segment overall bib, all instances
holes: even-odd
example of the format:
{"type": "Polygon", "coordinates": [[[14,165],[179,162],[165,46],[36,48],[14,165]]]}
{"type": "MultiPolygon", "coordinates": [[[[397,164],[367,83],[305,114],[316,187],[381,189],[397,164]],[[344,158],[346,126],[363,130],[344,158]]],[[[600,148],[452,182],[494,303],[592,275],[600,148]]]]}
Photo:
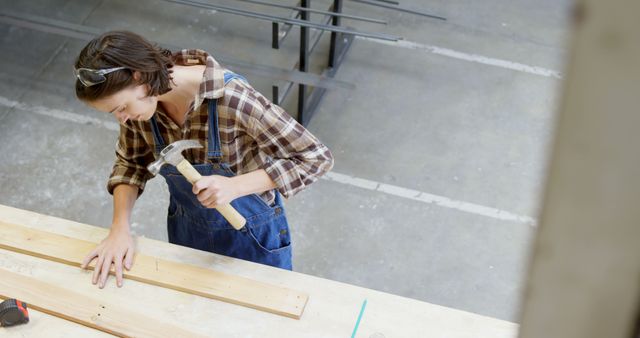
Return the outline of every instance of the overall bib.
{"type": "MultiPolygon", "coordinates": [[[[169,242],[175,244],[255,262],[290,270],[292,269],[292,254],[289,229],[280,194],[275,190],[275,201],[273,206],[269,206],[262,198],[255,194],[248,195],[236,199],[230,203],[248,221],[241,230],[235,230],[217,210],[204,207],[192,191],[192,185],[174,166],[164,165],[160,172],[168,184],[170,195],[167,225],[169,242]]],[[[208,100],[208,132],[207,163],[192,165],[202,176],[217,175],[229,177],[234,176],[227,163],[222,162],[222,155],[218,127],[217,100],[208,100]]],[[[156,147],[157,155],[166,145],[159,131],[155,115],[150,119],[156,147]]],[[[235,78],[244,79],[239,75],[229,72],[224,75],[224,84],[235,78]]]]}

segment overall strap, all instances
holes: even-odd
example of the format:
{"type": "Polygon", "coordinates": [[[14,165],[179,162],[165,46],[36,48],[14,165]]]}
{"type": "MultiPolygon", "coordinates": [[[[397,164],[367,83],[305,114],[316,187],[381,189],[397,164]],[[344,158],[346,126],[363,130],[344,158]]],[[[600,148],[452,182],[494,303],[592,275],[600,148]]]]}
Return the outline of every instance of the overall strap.
{"type": "Polygon", "coordinates": [[[222,157],[219,132],[218,127],[217,104],[217,99],[213,99],[208,101],[208,145],[207,157],[212,161],[220,161],[222,157]]]}
{"type": "Polygon", "coordinates": [[[224,73],[224,83],[225,85],[230,81],[234,79],[239,79],[247,83],[249,82],[242,76],[233,72],[228,71],[224,73]]]}
{"type": "MultiPolygon", "coordinates": [[[[221,161],[222,156],[218,123],[217,104],[217,99],[211,99],[208,103],[208,122],[209,126],[208,139],[208,146],[207,157],[212,161],[221,161]]],[[[239,79],[246,82],[248,81],[242,76],[232,72],[225,72],[224,77],[224,83],[225,85],[230,81],[234,79],[239,79]]]]}
{"type": "Polygon", "coordinates": [[[154,140],[155,144],[155,155],[157,156],[160,154],[161,150],[165,148],[165,144],[164,140],[161,135],[159,129],[155,114],[154,114],[151,119],[151,126],[154,140]]]}

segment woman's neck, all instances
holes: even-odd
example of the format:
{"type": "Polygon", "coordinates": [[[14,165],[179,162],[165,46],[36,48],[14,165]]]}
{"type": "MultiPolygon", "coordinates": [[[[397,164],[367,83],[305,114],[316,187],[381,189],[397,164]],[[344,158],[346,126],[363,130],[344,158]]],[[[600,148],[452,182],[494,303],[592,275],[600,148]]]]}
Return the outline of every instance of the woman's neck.
{"type": "Polygon", "coordinates": [[[172,90],[158,97],[158,101],[170,117],[179,125],[183,125],[190,106],[194,100],[199,89],[205,67],[204,65],[190,66],[186,66],[174,65],[172,74],[173,80],[171,86],[172,90]]]}

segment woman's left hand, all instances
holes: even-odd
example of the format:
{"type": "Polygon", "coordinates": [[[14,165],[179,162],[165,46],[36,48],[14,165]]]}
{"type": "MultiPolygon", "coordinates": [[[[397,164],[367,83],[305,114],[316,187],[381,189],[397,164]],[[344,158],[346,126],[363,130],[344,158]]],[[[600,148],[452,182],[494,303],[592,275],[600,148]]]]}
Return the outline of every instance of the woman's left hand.
{"type": "Polygon", "coordinates": [[[193,193],[197,195],[197,198],[203,206],[210,208],[214,208],[219,205],[227,204],[238,197],[238,193],[232,178],[216,175],[204,176],[193,185],[193,193]]]}

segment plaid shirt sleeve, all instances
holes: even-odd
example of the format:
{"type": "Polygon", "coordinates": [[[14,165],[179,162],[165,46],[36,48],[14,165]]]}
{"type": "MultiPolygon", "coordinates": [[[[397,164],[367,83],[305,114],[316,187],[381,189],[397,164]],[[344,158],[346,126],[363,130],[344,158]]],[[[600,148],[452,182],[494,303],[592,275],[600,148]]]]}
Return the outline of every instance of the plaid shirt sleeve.
{"type": "Polygon", "coordinates": [[[333,167],[334,160],[330,150],[279,106],[272,103],[261,94],[248,86],[240,93],[231,94],[229,101],[231,107],[237,107],[236,113],[246,126],[246,133],[256,141],[261,152],[266,155],[261,166],[275,183],[279,192],[286,198],[291,197],[315,181],[333,167]]]}
{"type": "Polygon", "coordinates": [[[126,125],[120,125],[120,132],[115,152],[116,158],[110,177],[107,183],[107,191],[112,194],[115,187],[120,184],[128,184],[137,186],[139,189],[139,196],[143,191],[147,180],[154,176],[146,169],[146,165],[154,160],[152,148],[145,141],[140,131],[136,130],[128,121],[126,125]]]}

